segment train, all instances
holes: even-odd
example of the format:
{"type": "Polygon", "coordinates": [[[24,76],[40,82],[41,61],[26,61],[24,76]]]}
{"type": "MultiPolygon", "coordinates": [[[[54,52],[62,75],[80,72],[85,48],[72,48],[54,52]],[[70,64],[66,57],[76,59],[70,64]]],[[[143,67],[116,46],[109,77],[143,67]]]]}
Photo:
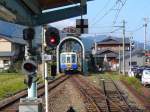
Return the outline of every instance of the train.
{"type": "Polygon", "coordinates": [[[62,52],[60,55],[60,67],[62,72],[71,71],[77,71],[78,69],[78,57],[76,52],[62,52]]]}

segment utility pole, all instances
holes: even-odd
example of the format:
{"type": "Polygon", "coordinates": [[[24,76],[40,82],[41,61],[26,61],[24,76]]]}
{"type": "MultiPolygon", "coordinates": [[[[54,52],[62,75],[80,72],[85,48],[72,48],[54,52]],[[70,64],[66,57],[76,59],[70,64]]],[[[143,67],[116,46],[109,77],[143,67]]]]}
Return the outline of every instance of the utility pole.
{"type": "Polygon", "coordinates": [[[125,74],[125,20],[123,20],[123,25],[121,26],[113,26],[115,27],[119,27],[123,29],[123,39],[122,43],[123,41],[122,45],[123,49],[122,48],[123,52],[123,63],[121,67],[122,68],[123,68],[122,72],[124,76],[125,74]]]}
{"type": "Polygon", "coordinates": [[[144,38],[145,36],[144,45],[144,51],[146,51],[147,41],[147,26],[148,18],[144,18],[144,23],[145,21],[144,28],[145,26],[144,38]]]}
{"type": "Polygon", "coordinates": [[[97,44],[95,38],[94,40],[94,44],[95,54],[94,58],[95,62],[95,65],[97,65],[96,58],[97,48],[97,44]]]}
{"type": "Polygon", "coordinates": [[[131,71],[132,63],[132,35],[130,38],[130,69],[131,71]]]}
{"type": "Polygon", "coordinates": [[[125,75],[125,20],[123,20],[123,75],[125,75]]]}
{"type": "Polygon", "coordinates": [[[121,55],[120,48],[120,44],[119,46],[119,75],[121,72],[120,68],[121,69],[120,65],[121,67],[121,59],[120,61],[121,56],[120,55],[121,55]]]}

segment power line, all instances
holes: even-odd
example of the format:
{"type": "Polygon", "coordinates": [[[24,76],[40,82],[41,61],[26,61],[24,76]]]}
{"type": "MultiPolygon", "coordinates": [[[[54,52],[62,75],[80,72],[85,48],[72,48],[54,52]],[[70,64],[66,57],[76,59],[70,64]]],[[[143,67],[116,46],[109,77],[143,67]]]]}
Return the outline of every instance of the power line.
{"type": "Polygon", "coordinates": [[[129,32],[132,32],[133,33],[138,31],[144,27],[144,25],[143,25],[129,32]]]}
{"type": "Polygon", "coordinates": [[[110,0],[107,0],[107,1],[101,10],[97,13],[95,17],[94,16],[92,20],[95,20],[100,13],[105,9],[106,9],[106,8],[110,2],[110,0]]]}
{"type": "Polygon", "coordinates": [[[97,22],[99,22],[113,10],[111,9],[114,9],[118,3],[117,1],[108,11],[103,14],[105,15],[103,15],[90,26],[94,26],[97,22]]]}
{"type": "MultiPolygon", "coordinates": [[[[125,4],[126,4],[127,0],[126,0],[123,2],[122,0],[118,0],[119,3],[121,3],[121,7],[119,6],[116,13],[115,18],[114,18],[112,26],[113,26],[116,24],[118,18],[121,11],[125,4]]],[[[113,31],[113,27],[112,28],[113,31]]]]}
{"type": "Polygon", "coordinates": [[[125,4],[126,4],[127,0],[126,0],[123,2],[122,0],[118,0],[122,3],[122,5],[118,10],[116,14],[115,18],[113,22],[113,25],[115,25],[121,11],[125,4]]]}
{"type": "Polygon", "coordinates": [[[111,33],[113,33],[121,29],[122,28],[117,28],[119,29],[116,29],[110,32],[111,33]]]}

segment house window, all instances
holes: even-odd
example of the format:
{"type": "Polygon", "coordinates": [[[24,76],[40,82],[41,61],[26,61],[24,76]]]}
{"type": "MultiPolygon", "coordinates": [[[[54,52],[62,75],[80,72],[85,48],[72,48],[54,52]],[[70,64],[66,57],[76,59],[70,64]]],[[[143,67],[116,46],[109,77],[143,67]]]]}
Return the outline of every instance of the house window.
{"type": "Polygon", "coordinates": [[[146,62],[150,62],[150,59],[148,58],[146,58],[146,62]]]}
{"type": "MultiPolygon", "coordinates": [[[[132,62],[131,63],[132,66],[137,65],[137,62],[134,61],[132,62]]],[[[130,66],[130,61],[129,64],[130,66]]]]}
{"type": "Polygon", "coordinates": [[[9,60],[4,60],[4,62],[3,60],[4,64],[9,64],[9,60]]]}

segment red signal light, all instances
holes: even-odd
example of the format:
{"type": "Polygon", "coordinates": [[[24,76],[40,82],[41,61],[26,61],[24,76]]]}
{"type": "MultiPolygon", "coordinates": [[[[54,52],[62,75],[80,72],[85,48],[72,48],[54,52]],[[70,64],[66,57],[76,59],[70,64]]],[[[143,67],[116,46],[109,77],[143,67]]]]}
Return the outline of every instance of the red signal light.
{"type": "Polygon", "coordinates": [[[28,72],[32,72],[36,70],[36,67],[31,63],[25,63],[24,65],[24,69],[28,71],[28,72]]]}
{"type": "Polygon", "coordinates": [[[45,39],[47,47],[54,47],[52,48],[56,47],[59,43],[60,39],[59,30],[53,27],[48,27],[50,28],[46,29],[45,35],[45,39]]]}
{"type": "Polygon", "coordinates": [[[55,38],[54,36],[50,38],[50,43],[55,44],[56,40],[56,36],[55,38]]]}

